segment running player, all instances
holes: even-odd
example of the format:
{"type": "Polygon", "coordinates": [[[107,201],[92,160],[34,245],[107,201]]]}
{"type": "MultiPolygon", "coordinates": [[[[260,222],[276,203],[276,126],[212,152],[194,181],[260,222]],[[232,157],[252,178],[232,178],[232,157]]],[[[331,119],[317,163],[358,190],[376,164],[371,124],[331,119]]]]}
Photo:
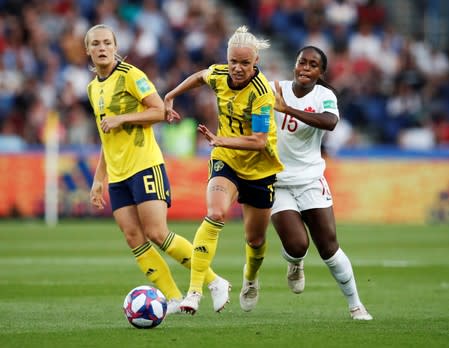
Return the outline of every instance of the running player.
{"type": "Polygon", "coordinates": [[[283,256],[288,262],[287,278],[289,286],[294,293],[302,293],[305,284],[304,269],[304,261],[309,245],[308,230],[321,257],[340,287],[347,300],[351,317],[357,320],[371,320],[372,316],[366,310],[359,297],[351,263],[337,241],[332,197],[324,175],[325,162],[321,155],[321,141],[325,131],[332,131],[339,120],[337,98],[332,87],[321,78],[327,67],[327,57],[318,47],[309,46],[301,49],[296,56],[293,81],[276,81],[272,84],[276,92],[275,114],[277,126],[279,155],[285,167],[284,171],[278,174],[276,185],[276,197],[272,211],[272,222],[283,244],[283,256]]]}
{"type": "Polygon", "coordinates": [[[276,127],[274,121],[274,95],[266,78],[256,65],[259,59],[258,51],[269,46],[269,42],[257,38],[242,25],[228,40],[227,64],[215,64],[190,76],[165,96],[165,106],[168,120],[181,117],[173,108],[173,99],[189,90],[206,84],[215,92],[217,99],[219,127],[216,135],[205,126],[200,124],[198,129],[206,138],[213,147],[209,164],[209,179],[207,189],[207,215],[198,229],[193,243],[194,247],[189,292],[181,304],[181,310],[193,314],[197,311],[202,294],[202,290],[206,272],[214,257],[220,232],[223,228],[231,205],[237,200],[242,205],[246,244],[246,262],[243,272],[243,283],[240,295],[240,306],[245,311],[252,311],[258,300],[259,292],[258,273],[264,259],[266,248],[266,232],[270,219],[270,213],[274,198],[273,185],[276,179],[276,173],[284,169],[278,157],[276,146],[276,127]]]}

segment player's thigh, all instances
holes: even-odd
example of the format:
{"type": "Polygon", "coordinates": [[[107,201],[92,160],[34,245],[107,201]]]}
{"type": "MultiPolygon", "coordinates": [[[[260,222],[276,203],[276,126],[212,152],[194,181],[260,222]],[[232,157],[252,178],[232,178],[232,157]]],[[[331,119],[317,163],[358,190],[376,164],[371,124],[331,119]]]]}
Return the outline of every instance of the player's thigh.
{"type": "Polygon", "coordinates": [[[142,230],[136,205],[129,205],[120,208],[113,211],[114,218],[120,229],[123,233],[128,244],[132,248],[133,248],[143,244],[146,240],[142,230]]]}
{"type": "Polygon", "coordinates": [[[317,208],[303,211],[302,214],[304,220],[310,232],[310,234],[322,258],[327,259],[335,253],[339,247],[336,234],[336,226],[334,214],[332,206],[325,208],[317,208]]]}
{"type": "Polygon", "coordinates": [[[289,246],[300,246],[307,249],[309,242],[307,231],[301,216],[297,202],[294,196],[293,190],[286,188],[276,188],[275,199],[271,214],[271,220],[276,231],[284,247],[288,249],[289,246]]]}
{"type": "Polygon", "coordinates": [[[216,221],[224,221],[229,210],[232,204],[237,198],[237,194],[238,194],[236,185],[228,178],[224,176],[215,176],[210,179],[207,186],[207,191],[206,195],[207,201],[207,215],[212,219],[216,221]]]}

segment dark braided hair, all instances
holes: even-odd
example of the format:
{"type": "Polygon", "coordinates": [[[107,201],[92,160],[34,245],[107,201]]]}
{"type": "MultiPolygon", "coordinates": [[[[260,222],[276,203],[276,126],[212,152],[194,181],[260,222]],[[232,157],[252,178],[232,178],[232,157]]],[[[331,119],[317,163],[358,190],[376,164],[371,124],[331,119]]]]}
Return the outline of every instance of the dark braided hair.
{"type": "MultiPolygon", "coordinates": [[[[307,49],[311,49],[318,53],[320,55],[321,61],[321,70],[323,74],[325,73],[327,69],[328,61],[327,57],[323,51],[319,48],[315,46],[306,46],[297,51],[296,56],[296,60],[303,51],[307,49]]],[[[319,77],[316,83],[332,90],[337,96],[337,90],[325,80],[319,77]]]]}

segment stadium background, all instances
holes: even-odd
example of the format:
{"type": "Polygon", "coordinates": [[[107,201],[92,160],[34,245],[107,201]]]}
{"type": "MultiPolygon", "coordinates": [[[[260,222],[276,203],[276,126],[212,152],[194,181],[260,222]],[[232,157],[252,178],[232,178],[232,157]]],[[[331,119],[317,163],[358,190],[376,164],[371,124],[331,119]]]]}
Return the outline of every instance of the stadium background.
{"type": "MultiPolygon", "coordinates": [[[[98,153],[98,139],[84,88],[92,77],[82,39],[89,26],[102,22],[113,27],[118,37],[120,55],[146,72],[162,96],[187,75],[214,62],[225,61],[226,39],[238,25],[247,24],[256,33],[271,40],[273,47],[262,54],[261,67],[269,79],[290,79],[296,49],[310,43],[321,47],[329,57],[328,81],[338,89],[342,120],[337,129],[326,138],[325,148],[328,159],[327,174],[334,194],[337,219],[344,222],[411,223],[449,223],[449,65],[448,58],[449,4],[444,1],[356,1],[307,0],[215,1],[193,0],[92,1],[56,0],[26,1],[0,0],[0,173],[0,219],[11,217],[25,219],[45,216],[46,159],[44,150],[52,133],[59,139],[58,179],[59,217],[110,216],[110,210],[100,213],[92,210],[88,202],[89,188],[98,153]]],[[[177,100],[176,108],[186,117],[180,125],[157,125],[156,131],[166,159],[174,197],[169,219],[196,220],[203,217],[205,210],[204,199],[208,146],[203,139],[196,137],[195,126],[199,121],[215,127],[215,97],[206,89],[199,89],[177,100]]],[[[240,212],[236,205],[232,217],[239,218],[240,212]]]]}

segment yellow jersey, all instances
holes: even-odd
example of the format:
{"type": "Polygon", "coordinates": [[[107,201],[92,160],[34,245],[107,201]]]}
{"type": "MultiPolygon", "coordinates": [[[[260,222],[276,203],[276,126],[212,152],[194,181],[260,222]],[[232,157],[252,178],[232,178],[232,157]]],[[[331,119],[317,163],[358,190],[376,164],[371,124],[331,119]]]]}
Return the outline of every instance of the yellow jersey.
{"type": "Polygon", "coordinates": [[[141,70],[130,64],[123,62],[119,62],[110,75],[104,79],[99,79],[97,75],[88,85],[87,92],[94,114],[107,166],[108,181],[110,183],[123,181],[140,171],[156,165],[164,163],[161,151],[156,141],[152,127],[148,125],[138,125],[124,124],[120,127],[112,130],[108,133],[104,133],[100,127],[102,117],[113,117],[124,114],[143,111],[146,107],[141,102],[143,98],[156,92],[155,86],[141,70]]]}
{"type": "Polygon", "coordinates": [[[268,140],[265,149],[261,151],[241,150],[218,147],[212,149],[211,159],[221,160],[230,166],[243,180],[258,180],[283,171],[283,166],[279,158],[276,144],[277,140],[274,112],[275,96],[265,76],[256,68],[256,73],[245,87],[241,89],[231,89],[228,83],[230,79],[228,66],[215,64],[210,67],[205,79],[206,83],[213,89],[217,97],[218,115],[218,128],[217,135],[225,137],[236,137],[252,134],[252,118],[269,112],[269,119],[268,140]]]}

